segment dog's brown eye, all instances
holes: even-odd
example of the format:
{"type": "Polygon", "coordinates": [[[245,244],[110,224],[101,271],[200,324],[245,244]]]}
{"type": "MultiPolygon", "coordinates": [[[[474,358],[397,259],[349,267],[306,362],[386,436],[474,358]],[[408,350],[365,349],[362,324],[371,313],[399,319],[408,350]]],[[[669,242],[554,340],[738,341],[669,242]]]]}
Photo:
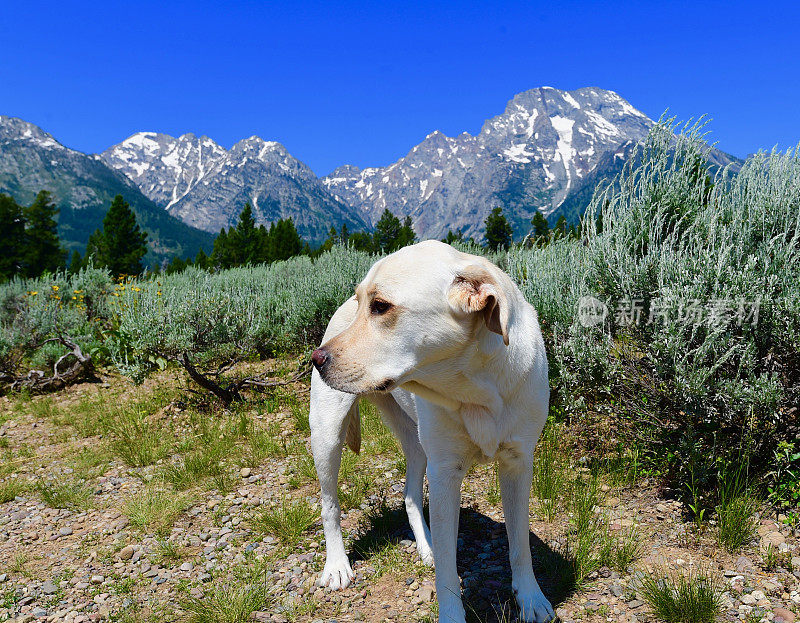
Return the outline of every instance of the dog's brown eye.
{"type": "Polygon", "coordinates": [[[385,301],[379,300],[374,300],[370,306],[370,310],[372,314],[377,315],[381,315],[386,313],[393,305],[385,301]]]}

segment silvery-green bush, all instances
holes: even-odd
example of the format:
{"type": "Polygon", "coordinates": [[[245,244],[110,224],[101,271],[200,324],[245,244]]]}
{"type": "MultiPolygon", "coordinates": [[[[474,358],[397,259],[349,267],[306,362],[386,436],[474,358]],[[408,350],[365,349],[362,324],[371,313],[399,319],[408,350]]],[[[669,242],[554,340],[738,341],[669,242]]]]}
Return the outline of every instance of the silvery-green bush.
{"type": "Polygon", "coordinates": [[[692,452],[709,456],[733,451],[735,446],[749,453],[765,455],[779,439],[795,430],[790,408],[798,402],[800,378],[800,314],[796,305],[800,300],[800,161],[798,151],[753,155],[736,174],[722,169],[711,178],[703,165],[707,148],[700,124],[675,136],[671,122],[655,127],[638,158],[630,163],[615,184],[595,196],[590,212],[601,215],[602,232],[589,223],[586,281],[588,291],[607,303],[610,313],[605,327],[616,345],[632,340],[638,356],[626,359],[626,377],[615,379],[616,386],[657,400],[641,413],[654,425],[667,428],[673,439],[683,438],[692,452]],[[623,326],[614,313],[625,300],[642,300],[644,321],[632,326],[623,326]],[[636,385],[636,376],[647,381],[636,385]]]}
{"type": "Polygon", "coordinates": [[[0,287],[0,372],[11,373],[26,372],[30,369],[47,370],[66,350],[63,346],[47,341],[52,338],[65,337],[74,341],[85,354],[99,354],[98,350],[104,348],[104,327],[109,315],[109,294],[115,287],[107,271],[89,267],[72,276],[62,272],[36,279],[14,279],[0,287]]]}
{"type": "Polygon", "coordinates": [[[338,306],[348,298],[375,258],[360,252],[336,247],[315,260],[302,256],[269,265],[248,266],[212,273],[191,268],[179,274],[131,282],[114,295],[112,305],[115,330],[107,343],[119,370],[138,379],[155,367],[185,354],[197,363],[222,362],[227,360],[280,351],[299,352],[320,341],[328,320],[338,306]]]}

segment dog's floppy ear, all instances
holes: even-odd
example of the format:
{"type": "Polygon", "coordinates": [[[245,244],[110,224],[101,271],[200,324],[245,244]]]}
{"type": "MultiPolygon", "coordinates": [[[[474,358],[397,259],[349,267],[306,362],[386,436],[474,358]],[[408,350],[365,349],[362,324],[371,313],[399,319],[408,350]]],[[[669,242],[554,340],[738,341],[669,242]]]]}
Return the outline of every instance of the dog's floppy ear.
{"type": "Polygon", "coordinates": [[[501,286],[488,269],[479,265],[469,265],[458,272],[448,293],[448,301],[452,307],[464,313],[482,313],[488,329],[502,336],[505,345],[509,345],[508,328],[510,312],[508,302],[501,286]]]}

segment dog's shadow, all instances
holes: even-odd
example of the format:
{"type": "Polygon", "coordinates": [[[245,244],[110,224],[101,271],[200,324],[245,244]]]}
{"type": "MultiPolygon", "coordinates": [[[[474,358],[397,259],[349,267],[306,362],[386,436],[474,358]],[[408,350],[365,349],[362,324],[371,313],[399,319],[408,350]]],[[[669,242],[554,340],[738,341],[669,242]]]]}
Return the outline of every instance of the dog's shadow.
{"type": "MultiPolygon", "coordinates": [[[[472,509],[461,508],[459,526],[457,564],[463,587],[463,598],[468,620],[477,623],[514,620],[516,609],[511,588],[511,573],[508,555],[508,544],[504,524],[472,509]]],[[[403,506],[390,506],[384,502],[367,513],[362,530],[352,544],[353,562],[363,561],[367,565],[375,555],[401,540],[413,538],[403,506]]],[[[552,548],[531,532],[529,536],[537,579],[543,591],[555,608],[576,591],[578,569],[573,559],[552,548]]],[[[428,520],[428,509],[426,505],[424,512],[428,520]]]]}

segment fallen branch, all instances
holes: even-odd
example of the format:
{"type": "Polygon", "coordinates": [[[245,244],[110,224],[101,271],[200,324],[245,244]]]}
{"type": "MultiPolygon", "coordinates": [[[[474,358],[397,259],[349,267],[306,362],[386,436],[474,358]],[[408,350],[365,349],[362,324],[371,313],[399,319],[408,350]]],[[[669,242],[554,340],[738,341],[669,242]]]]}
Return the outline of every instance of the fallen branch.
{"type": "Polygon", "coordinates": [[[298,382],[300,380],[311,373],[311,367],[308,368],[297,373],[290,378],[285,380],[264,380],[260,377],[252,377],[244,379],[237,384],[239,388],[246,387],[252,387],[258,389],[265,389],[279,386],[283,386],[298,382]]]}
{"type": "Polygon", "coordinates": [[[69,337],[62,336],[55,338],[51,338],[42,343],[58,342],[71,350],[63,355],[54,363],[52,376],[48,376],[42,370],[31,370],[24,376],[16,376],[4,374],[0,380],[9,384],[12,391],[27,389],[33,391],[51,391],[63,388],[83,378],[94,378],[94,368],[91,356],[84,354],[79,346],[69,337]],[[75,361],[65,369],[61,370],[62,364],[73,356],[75,361]]]}
{"type": "MultiPolygon", "coordinates": [[[[310,367],[297,373],[290,378],[285,380],[267,379],[262,376],[248,377],[238,381],[223,385],[197,369],[190,360],[187,353],[181,353],[176,360],[184,368],[189,376],[196,384],[216,396],[227,408],[232,402],[242,400],[241,391],[246,388],[251,388],[255,390],[261,390],[295,383],[311,372],[310,367]]],[[[219,369],[213,376],[217,377],[219,373],[219,369]]]]}
{"type": "Polygon", "coordinates": [[[207,377],[196,369],[189,359],[187,353],[181,353],[177,359],[186,371],[192,380],[200,386],[218,397],[227,408],[234,400],[242,399],[237,389],[232,389],[229,387],[224,387],[215,381],[207,377]]]}

